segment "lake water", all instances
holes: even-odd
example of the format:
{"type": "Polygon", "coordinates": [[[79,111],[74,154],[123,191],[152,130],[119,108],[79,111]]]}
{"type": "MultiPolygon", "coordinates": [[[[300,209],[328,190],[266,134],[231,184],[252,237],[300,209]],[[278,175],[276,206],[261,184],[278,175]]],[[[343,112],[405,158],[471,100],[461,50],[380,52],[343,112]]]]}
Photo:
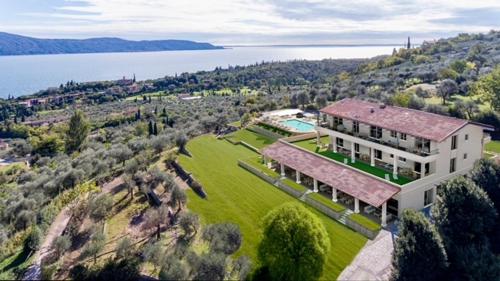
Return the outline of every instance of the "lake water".
{"type": "Polygon", "coordinates": [[[247,65],[265,61],[285,61],[299,59],[317,60],[328,58],[366,58],[386,54],[390,54],[395,46],[354,46],[290,47],[233,47],[221,50],[182,51],[150,52],[53,55],[16,56],[0,57],[0,97],[6,98],[9,94],[16,96],[31,94],[39,90],[58,86],[62,83],[72,80],[79,82],[106,80],[117,80],[124,76],[131,77],[135,74],[138,80],[158,78],[184,72],[193,72],[203,70],[212,70],[216,67],[225,67],[239,65],[247,65]]]}

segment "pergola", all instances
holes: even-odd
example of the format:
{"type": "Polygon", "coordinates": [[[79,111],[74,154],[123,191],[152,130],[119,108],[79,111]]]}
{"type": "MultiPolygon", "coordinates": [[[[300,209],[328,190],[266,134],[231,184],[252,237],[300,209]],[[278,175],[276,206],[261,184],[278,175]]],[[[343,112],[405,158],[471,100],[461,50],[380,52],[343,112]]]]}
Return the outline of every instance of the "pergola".
{"type": "Polygon", "coordinates": [[[284,141],[279,141],[261,150],[266,162],[271,159],[280,163],[281,175],[285,177],[285,166],[295,170],[296,172],[296,179],[300,184],[300,175],[303,174],[312,178],[314,185],[314,192],[318,192],[318,182],[322,182],[332,188],[332,200],[337,203],[337,190],[344,192],[354,198],[354,212],[359,214],[359,200],[378,208],[382,208],[381,221],[382,226],[386,226],[387,214],[387,201],[400,191],[400,188],[392,184],[376,178],[348,166],[337,163],[297,147],[284,141]]]}

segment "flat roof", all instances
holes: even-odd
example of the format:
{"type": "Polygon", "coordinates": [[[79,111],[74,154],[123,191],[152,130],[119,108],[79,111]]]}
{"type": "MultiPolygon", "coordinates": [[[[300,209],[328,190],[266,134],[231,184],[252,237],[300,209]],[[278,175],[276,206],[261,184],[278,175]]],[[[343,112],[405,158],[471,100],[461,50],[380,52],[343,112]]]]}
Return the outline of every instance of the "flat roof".
{"type": "Polygon", "coordinates": [[[301,149],[283,141],[279,141],[261,150],[262,154],[285,165],[319,181],[361,200],[373,206],[378,207],[398,193],[401,189],[391,184],[367,175],[352,168],[341,165],[314,154],[301,149]]]}
{"type": "Polygon", "coordinates": [[[386,106],[382,108],[378,103],[371,102],[355,99],[346,98],[322,109],[320,111],[327,114],[357,121],[371,125],[408,134],[410,135],[440,142],[445,140],[449,136],[469,123],[467,120],[460,119],[407,108],[392,106],[386,106]]]}

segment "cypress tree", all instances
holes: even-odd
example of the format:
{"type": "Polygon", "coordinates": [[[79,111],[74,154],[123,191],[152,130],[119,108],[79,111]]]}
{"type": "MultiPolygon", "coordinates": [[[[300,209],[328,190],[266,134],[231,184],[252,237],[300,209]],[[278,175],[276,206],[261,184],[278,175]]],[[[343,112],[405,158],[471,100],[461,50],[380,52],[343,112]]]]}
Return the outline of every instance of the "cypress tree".
{"type": "Polygon", "coordinates": [[[154,122],[153,130],[153,134],[156,135],[158,135],[158,131],[157,124],[158,123],[154,122]]]}
{"type": "Polygon", "coordinates": [[[149,135],[153,135],[154,133],[153,122],[150,120],[148,124],[148,131],[149,135]]]}

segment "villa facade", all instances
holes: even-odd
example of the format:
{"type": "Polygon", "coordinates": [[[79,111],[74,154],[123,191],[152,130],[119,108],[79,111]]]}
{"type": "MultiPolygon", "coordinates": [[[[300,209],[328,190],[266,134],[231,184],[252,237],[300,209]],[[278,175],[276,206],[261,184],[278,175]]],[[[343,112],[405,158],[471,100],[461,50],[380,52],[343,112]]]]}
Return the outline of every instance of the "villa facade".
{"type": "Polygon", "coordinates": [[[464,120],[411,109],[396,107],[354,99],[344,99],[321,110],[316,127],[318,148],[314,151],[309,151],[284,140],[278,142],[264,149],[262,153],[269,166],[275,165],[284,176],[295,171],[295,178],[298,183],[306,178],[311,181],[315,192],[326,191],[334,202],[338,202],[340,192],[344,205],[351,205],[354,212],[376,215],[384,227],[390,218],[401,215],[403,210],[409,208],[420,210],[432,204],[436,199],[436,188],[439,183],[470,171],[476,161],[482,157],[484,144],[489,141],[489,136],[483,131],[492,129],[488,126],[464,120]]]}

